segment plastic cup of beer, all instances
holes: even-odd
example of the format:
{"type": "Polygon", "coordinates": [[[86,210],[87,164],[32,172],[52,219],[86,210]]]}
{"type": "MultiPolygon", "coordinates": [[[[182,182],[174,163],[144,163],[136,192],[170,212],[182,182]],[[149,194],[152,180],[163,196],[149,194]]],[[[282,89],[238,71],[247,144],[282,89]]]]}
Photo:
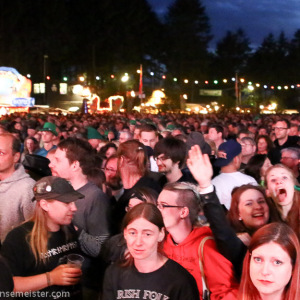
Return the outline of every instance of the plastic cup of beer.
{"type": "Polygon", "coordinates": [[[78,254],[69,254],[67,257],[67,264],[75,268],[79,268],[81,269],[84,259],[84,257],[78,254]]]}

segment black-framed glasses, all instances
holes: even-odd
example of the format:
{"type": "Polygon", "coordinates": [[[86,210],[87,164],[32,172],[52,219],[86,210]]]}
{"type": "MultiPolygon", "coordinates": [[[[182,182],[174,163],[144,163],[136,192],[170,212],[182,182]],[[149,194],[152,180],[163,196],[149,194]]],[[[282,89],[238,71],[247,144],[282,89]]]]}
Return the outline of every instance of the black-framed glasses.
{"type": "Polygon", "coordinates": [[[102,168],[103,171],[106,171],[112,173],[116,173],[117,171],[117,170],[109,168],[102,168]]]}
{"type": "Polygon", "coordinates": [[[165,208],[182,208],[186,206],[183,206],[169,205],[165,204],[159,203],[156,205],[158,209],[163,210],[165,208]]]}
{"type": "Polygon", "coordinates": [[[154,157],[155,162],[156,161],[160,160],[159,161],[163,162],[168,159],[170,158],[167,156],[163,156],[165,155],[158,157],[154,157]]]}
{"type": "Polygon", "coordinates": [[[282,160],[292,159],[293,160],[298,158],[290,157],[281,157],[282,160]]]}

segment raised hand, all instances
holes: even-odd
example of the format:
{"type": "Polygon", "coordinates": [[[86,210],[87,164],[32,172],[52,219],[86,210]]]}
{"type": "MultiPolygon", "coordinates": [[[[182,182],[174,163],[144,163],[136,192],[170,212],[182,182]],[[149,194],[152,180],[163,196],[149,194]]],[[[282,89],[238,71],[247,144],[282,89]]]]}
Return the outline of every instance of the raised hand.
{"type": "Polygon", "coordinates": [[[211,185],[211,180],[213,173],[212,165],[211,165],[209,157],[207,154],[202,154],[200,147],[198,145],[194,145],[189,151],[189,157],[187,160],[187,165],[192,174],[197,182],[198,182],[200,189],[206,188],[207,187],[211,185]]]}

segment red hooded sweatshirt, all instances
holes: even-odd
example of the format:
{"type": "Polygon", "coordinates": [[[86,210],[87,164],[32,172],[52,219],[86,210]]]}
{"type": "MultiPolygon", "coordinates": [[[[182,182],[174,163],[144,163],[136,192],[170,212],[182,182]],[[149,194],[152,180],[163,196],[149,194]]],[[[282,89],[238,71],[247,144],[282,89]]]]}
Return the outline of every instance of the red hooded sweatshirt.
{"type": "MultiPolygon", "coordinates": [[[[211,239],[205,241],[203,253],[204,271],[208,288],[211,293],[211,300],[217,300],[221,299],[226,300],[236,300],[237,298],[238,284],[234,277],[234,272],[232,264],[223,256],[219,253],[216,247],[215,241],[211,239]]],[[[201,300],[203,295],[202,279],[199,264],[199,258],[198,251],[199,245],[202,239],[207,236],[212,236],[212,233],[209,227],[203,226],[205,227],[195,227],[184,241],[177,245],[175,245],[170,235],[168,233],[163,249],[166,255],[181,265],[193,275],[197,283],[201,300]]]]}

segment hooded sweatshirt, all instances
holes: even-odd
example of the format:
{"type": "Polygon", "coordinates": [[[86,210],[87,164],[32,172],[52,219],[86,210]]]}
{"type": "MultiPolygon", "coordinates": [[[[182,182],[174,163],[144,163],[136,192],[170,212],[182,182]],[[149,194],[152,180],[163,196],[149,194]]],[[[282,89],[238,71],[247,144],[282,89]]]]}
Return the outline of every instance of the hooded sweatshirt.
{"type": "Polygon", "coordinates": [[[8,232],[26,220],[32,217],[34,210],[35,206],[35,202],[32,202],[33,194],[33,188],[35,181],[26,173],[24,168],[21,164],[17,164],[15,170],[12,175],[5,179],[0,182],[0,240],[3,242],[8,232]]]}
{"type": "MultiPolygon", "coordinates": [[[[230,300],[237,299],[238,284],[234,277],[234,272],[232,264],[223,256],[219,253],[216,247],[215,241],[209,238],[204,245],[202,262],[204,265],[204,271],[208,288],[211,293],[211,300],[223,299],[224,300],[230,300]]],[[[199,259],[198,250],[202,239],[207,236],[212,236],[212,233],[209,227],[198,227],[193,229],[184,241],[177,245],[173,241],[170,235],[168,233],[163,249],[166,255],[181,265],[191,273],[196,280],[201,300],[203,296],[203,290],[201,273],[199,265],[199,259]]]]}

